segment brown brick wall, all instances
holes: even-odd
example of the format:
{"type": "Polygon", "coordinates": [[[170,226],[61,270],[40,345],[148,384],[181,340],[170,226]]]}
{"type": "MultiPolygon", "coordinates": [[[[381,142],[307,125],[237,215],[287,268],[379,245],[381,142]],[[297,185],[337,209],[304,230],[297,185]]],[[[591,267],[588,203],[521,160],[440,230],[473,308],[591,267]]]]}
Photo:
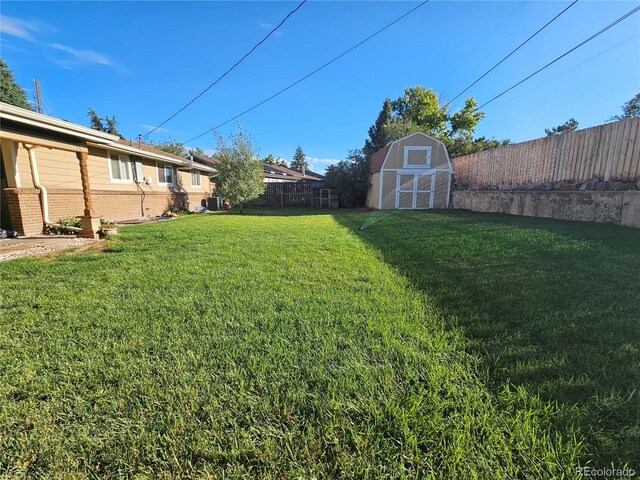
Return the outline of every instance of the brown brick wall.
{"type": "Polygon", "coordinates": [[[22,235],[36,235],[42,233],[44,225],[41,211],[39,191],[35,189],[6,188],[5,190],[12,228],[22,235]]]}
{"type": "MultiPolygon", "coordinates": [[[[146,216],[156,216],[162,214],[169,206],[181,203],[184,204],[185,193],[170,194],[166,192],[146,192],[141,206],[141,192],[93,190],[92,195],[94,214],[108,220],[117,221],[136,219],[146,216]]],[[[14,229],[24,235],[33,235],[42,233],[44,225],[41,209],[38,189],[8,188],[6,192],[10,218],[14,229]]],[[[84,202],[81,190],[51,189],[48,193],[49,220],[56,223],[59,219],[82,216],[84,212],[84,202]]],[[[190,193],[191,210],[200,205],[204,195],[190,193]]]]}

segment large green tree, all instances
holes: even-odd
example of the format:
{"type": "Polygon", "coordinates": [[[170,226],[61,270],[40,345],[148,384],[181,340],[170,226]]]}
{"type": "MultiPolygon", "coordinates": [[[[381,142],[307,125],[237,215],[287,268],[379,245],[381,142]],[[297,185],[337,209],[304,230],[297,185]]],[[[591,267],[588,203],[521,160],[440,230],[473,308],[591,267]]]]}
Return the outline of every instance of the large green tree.
{"type": "Polygon", "coordinates": [[[0,59],[0,101],[12,105],[29,110],[33,110],[27,99],[25,92],[20,85],[17,84],[12,73],[7,64],[4,60],[0,59]]]}
{"type": "Polygon", "coordinates": [[[621,120],[629,118],[640,118],[640,92],[631,99],[625,103],[622,107],[622,114],[611,117],[608,121],[614,121],[621,120]]]}
{"type": "Polygon", "coordinates": [[[562,124],[552,128],[553,129],[545,129],[546,136],[550,136],[560,134],[577,130],[579,123],[576,119],[571,118],[562,124]]]}
{"type": "Polygon", "coordinates": [[[295,152],[292,160],[290,163],[290,167],[294,169],[301,170],[303,167],[308,170],[309,165],[306,159],[306,156],[301,146],[298,145],[295,152]]]}
{"type": "Polygon", "coordinates": [[[218,134],[217,158],[222,162],[216,167],[219,171],[220,193],[222,197],[239,206],[241,214],[245,205],[250,201],[260,196],[264,190],[263,161],[257,156],[258,150],[253,144],[250,136],[244,133],[239,125],[236,131],[226,140],[218,134]]]}
{"type": "Polygon", "coordinates": [[[485,149],[492,145],[499,145],[509,141],[486,140],[482,137],[476,140],[474,137],[477,126],[486,114],[477,109],[477,102],[472,98],[467,98],[462,108],[450,113],[446,104],[441,104],[437,94],[431,89],[420,86],[405,89],[404,94],[393,101],[385,99],[380,114],[369,130],[369,136],[365,141],[364,153],[368,156],[390,142],[419,131],[423,132],[445,143],[452,157],[466,154],[476,151],[485,149]]]}

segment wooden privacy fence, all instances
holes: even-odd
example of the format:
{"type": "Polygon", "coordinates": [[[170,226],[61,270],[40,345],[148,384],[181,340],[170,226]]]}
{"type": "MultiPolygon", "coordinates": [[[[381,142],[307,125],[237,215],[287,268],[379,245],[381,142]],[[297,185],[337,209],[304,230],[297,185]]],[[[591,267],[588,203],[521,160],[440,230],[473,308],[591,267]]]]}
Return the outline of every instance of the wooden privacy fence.
{"type": "Polygon", "coordinates": [[[311,184],[307,182],[283,182],[279,183],[267,183],[262,198],[262,205],[268,206],[285,207],[315,207],[319,208],[326,207],[337,208],[338,198],[337,199],[338,191],[336,190],[313,188],[311,184]]]}
{"type": "Polygon", "coordinates": [[[507,184],[517,184],[556,182],[583,182],[595,178],[605,181],[634,181],[640,177],[640,118],[633,118],[586,129],[505,146],[452,159],[455,181],[458,186],[479,187],[507,184]]]}

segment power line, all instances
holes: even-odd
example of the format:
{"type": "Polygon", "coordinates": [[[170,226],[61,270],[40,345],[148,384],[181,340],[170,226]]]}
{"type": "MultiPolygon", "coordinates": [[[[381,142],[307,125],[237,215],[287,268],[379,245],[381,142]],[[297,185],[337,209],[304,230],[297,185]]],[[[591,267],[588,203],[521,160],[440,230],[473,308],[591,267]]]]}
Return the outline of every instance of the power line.
{"type": "Polygon", "coordinates": [[[430,1],[431,0],[425,0],[401,16],[397,18],[366,38],[316,69],[274,94],[253,106],[245,110],[239,114],[229,119],[182,143],[184,145],[205,135],[239,118],[249,112],[257,108],[280,95],[308,78],[325,68],[384,31],[415,11],[430,1]]]}
{"type": "Polygon", "coordinates": [[[535,37],[578,2],[578,0],[574,0],[574,1],[529,37],[483,74],[465,88],[446,104],[447,106],[453,102],[467,91],[490,73],[501,64],[515,53],[522,47],[535,37]]]}
{"type": "Polygon", "coordinates": [[[272,29],[266,36],[244,55],[224,73],[181,108],[164,121],[145,134],[144,137],[146,137],[171,120],[183,111],[224,78],[249,56],[273,34],[296,12],[305,4],[307,0],[302,0],[300,4],[286,15],[279,24],[272,29]]]}
{"type": "Polygon", "coordinates": [[[564,53],[526,77],[478,107],[473,111],[477,111],[494,101],[531,78],[571,53],[608,30],[635,13],[640,10],[640,6],[638,6],[600,30],[569,50],[564,53]]]}
{"type": "Polygon", "coordinates": [[[560,77],[565,75],[570,72],[580,67],[585,64],[590,62],[616,48],[640,36],[640,33],[632,36],[608,48],[580,63],[545,81],[533,87],[517,97],[515,98],[520,98],[524,94],[531,92],[560,77]]]}

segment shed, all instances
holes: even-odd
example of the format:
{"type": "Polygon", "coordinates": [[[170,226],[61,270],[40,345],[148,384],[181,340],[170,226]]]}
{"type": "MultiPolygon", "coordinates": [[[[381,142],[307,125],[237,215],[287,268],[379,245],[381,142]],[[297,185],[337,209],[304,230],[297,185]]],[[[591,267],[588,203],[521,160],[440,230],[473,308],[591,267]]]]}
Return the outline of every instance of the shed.
{"type": "Polygon", "coordinates": [[[452,167],[446,147],[442,142],[421,132],[417,132],[388,144],[370,157],[370,179],[366,203],[367,207],[377,209],[414,209],[447,208],[449,201],[452,167]]]}

